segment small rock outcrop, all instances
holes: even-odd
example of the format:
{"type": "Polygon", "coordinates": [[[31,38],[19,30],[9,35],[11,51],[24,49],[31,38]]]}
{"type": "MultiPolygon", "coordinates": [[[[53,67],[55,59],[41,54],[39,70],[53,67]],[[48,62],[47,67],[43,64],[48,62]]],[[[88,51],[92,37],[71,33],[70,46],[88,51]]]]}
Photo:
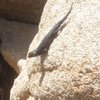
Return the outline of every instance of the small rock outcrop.
{"type": "Polygon", "coordinates": [[[18,73],[19,73],[19,69],[17,65],[18,60],[20,60],[22,58],[26,59],[26,55],[28,50],[29,45],[34,37],[37,31],[37,25],[22,23],[11,21],[6,20],[2,19],[0,19],[0,32],[1,42],[0,51],[4,57],[4,58],[14,70],[18,73]]]}

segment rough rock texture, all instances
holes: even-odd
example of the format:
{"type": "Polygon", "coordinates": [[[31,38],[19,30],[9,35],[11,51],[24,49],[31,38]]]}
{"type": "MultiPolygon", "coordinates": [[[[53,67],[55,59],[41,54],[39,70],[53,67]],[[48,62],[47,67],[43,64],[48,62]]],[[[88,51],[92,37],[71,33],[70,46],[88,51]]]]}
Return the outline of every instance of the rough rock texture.
{"type": "Polygon", "coordinates": [[[19,73],[19,70],[17,64],[18,60],[22,58],[26,58],[26,56],[28,49],[29,45],[31,42],[33,38],[36,33],[37,29],[37,25],[29,24],[22,23],[4,20],[5,19],[0,19],[0,37],[2,42],[0,48],[0,50],[5,59],[9,64],[10,65],[14,68],[17,73],[19,73]]]}
{"type": "Polygon", "coordinates": [[[41,14],[42,14],[42,12],[44,5],[46,2],[46,0],[0,0],[0,17],[6,18],[11,20],[15,20],[24,22],[35,23],[39,23],[41,14]]]}
{"type": "MultiPolygon", "coordinates": [[[[99,0],[74,0],[74,4],[73,9],[69,17],[66,21],[70,20],[68,24],[54,41],[51,46],[47,56],[45,55],[32,58],[27,58],[25,62],[24,60],[19,61],[19,65],[23,66],[19,75],[14,82],[14,84],[11,90],[10,100],[100,100],[100,5],[99,0]]],[[[66,2],[66,0],[48,0],[44,9],[44,10],[39,27],[39,30],[37,35],[33,41],[32,42],[29,48],[29,52],[35,49],[41,41],[44,36],[51,28],[57,22],[63,17],[68,10],[70,6],[71,3],[66,2]]]]}

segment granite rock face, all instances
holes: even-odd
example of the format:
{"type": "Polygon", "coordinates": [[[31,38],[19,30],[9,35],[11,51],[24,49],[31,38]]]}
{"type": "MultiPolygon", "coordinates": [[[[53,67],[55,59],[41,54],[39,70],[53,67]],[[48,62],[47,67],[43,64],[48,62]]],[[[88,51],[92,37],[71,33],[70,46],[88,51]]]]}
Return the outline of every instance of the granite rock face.
{"type": "MultiPolygon", "coordinates": [[[[69,22],[59,35],[54,41],[50,47],[48,54],[48,55],[41,56],[30,58],[28,58],[25,60],[20,59],[19,64],[21,68],[19,76],[15,79],[14,84],[11,90],[10,99],[11,100],[100,100],[100,5],[99,0],[73,0],[74,4],[73,9],[69,17],[65,22],[65,24],[68,20],[69,22]]],[[[39,30],[36,36],[32,42],[29,48],[29,52],[35,49],[39,44],[43,38],[52,27],[57,22],[67,13],[71,4],[71,2],[66,2],[66,0],[48,0],[46,4],[42,15],[40,24],[39,25],[39,30]]]]}
{"type": "Polygon", "coordinates": [[[6,18],[10,20],[15,20],[23,22],[34,23],[39,23],[40,19],[40,17],[42,13],[43,8],[46,2],[46,0],[0,0],[0,17],[6,18]]]}

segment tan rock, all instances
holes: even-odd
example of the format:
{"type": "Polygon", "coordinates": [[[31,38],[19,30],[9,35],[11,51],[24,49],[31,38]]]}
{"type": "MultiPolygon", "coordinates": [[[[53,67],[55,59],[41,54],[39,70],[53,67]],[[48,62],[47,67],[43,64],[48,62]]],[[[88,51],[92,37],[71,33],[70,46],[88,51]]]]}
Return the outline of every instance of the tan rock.
{"type": "MultiPolygon", "coordinates": [[[[99,15],[100,9],[100,5],[99,0],[85,0],[78,1],[80,0],[74,0],[74,4],[73,9],[69,17],[65,22],[66,22],[70,19],[69,23],[68,24],[54,41],[50,47],[47,58],[44,58],[40,56],[31,58],[27,58],[23,67],[22,68],[21,72],[18,77],[14,82],[14,84],[11,90],[10,100],[100,100],[100,13],[99,15]]],[[[44,9],[44,11],[42,15],[38,33],[35,38],[32,42],[29,48],[29,52],[35,49],[41,41],[46,33],[50,30],[53,25],[57,22],[68,12],[71,2],[66,2],[66,0],[48,0],[44,9]]]]}
{"type": "Polygon", "coordinates": [[[0,19],[0,35],[2,43],[1,42],[0,50],[5,59],[9,64],[10,65],[14,68],[17,73],[19,73],[19,69],[17,65],[17,62],[22,58],[26,59],[26,55],[28,50],[29,45],[31,42],[33,38],[36,33],[37,29],[37,25],[29,24],[22,23],[4,20],[5,19],[0,19]]]}
{"type": "Polygon", "coordinates": [[[15,20],[23,22],[34,23],[39,23],[40,19],[40,17],[42,13],[43,8],[46,1],[47,0],[0,0],[0,17],[6,18],[11,20],[15,20]]]}

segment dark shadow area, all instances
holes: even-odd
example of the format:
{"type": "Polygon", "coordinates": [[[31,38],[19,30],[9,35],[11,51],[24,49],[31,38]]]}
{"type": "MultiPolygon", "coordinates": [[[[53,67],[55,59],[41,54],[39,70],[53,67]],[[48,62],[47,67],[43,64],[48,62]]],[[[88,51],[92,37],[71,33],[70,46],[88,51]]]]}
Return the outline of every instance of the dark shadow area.
{"type": "Polygon", "coordinates": [[[44,62],[47,56],[47,54],[43,55],[41,57],[41,75],[39,85],[40,87],[42,84],[42,82],[44,78],[45,74],[44,62]]]}
{"type": "Polygon", "coordinates": [[[43,54],[45,55],[41,55],[41,76],[39,82],[39,86],[41,86],[44,78],[45,77],[45,73],[48,71],[51,72],[55,70],[57,70],[58,67],[49,68],[45,68],[44,65],[45,59],[47,58],[47,54],[43,54]]]}
{"type": "Polygon", "coordinates": [[[12,69],[10,65],[8,65],[8,64],[4,59],[1,53],[0,54],[0,100],[9,100],[10,92],[10,90],[13,84],[14,79],[17,77],[17,73],[12,69]]]}

